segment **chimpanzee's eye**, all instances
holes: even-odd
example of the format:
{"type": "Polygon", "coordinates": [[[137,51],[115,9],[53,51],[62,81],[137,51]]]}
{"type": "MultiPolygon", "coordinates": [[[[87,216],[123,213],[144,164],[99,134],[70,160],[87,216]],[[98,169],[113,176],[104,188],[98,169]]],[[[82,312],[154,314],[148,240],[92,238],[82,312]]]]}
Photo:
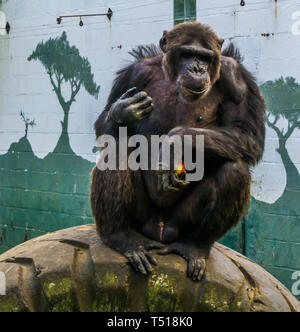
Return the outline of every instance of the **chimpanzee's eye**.
{"type": "Polygon", "coordinates": [[[212,62],[212,57],[208,55],[202,55],[200,60],[201,60],[208,63],[209,64],[213,63],[212,62]]]}
{"type": "Polygon", "coordinates": [[[194,54],[193,54],[189,52],[182,52],[181,54],[181,58],[184,59],[190,59],[194,58],[194,54]]]}

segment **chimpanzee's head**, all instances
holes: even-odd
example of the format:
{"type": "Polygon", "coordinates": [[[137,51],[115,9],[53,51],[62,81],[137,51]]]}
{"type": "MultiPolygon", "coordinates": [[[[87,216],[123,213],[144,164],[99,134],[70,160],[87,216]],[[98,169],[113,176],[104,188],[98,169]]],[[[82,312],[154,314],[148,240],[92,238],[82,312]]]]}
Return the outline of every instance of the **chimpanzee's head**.
{"type": "Polygon", "coordinates": [[[171,81],[176,82],[180,95],[188,102],[195,102],[207,95],[214,84],[219,78],[221,65],[220,61],[221,57],[221,50],[224,40],[220,39],[210,28],[197,22],[179,24],[170,31],[165,31],[163,36],[160,41],[160,46],[164,54],[163,61],[163,67],[166,74],[171,81]]]}

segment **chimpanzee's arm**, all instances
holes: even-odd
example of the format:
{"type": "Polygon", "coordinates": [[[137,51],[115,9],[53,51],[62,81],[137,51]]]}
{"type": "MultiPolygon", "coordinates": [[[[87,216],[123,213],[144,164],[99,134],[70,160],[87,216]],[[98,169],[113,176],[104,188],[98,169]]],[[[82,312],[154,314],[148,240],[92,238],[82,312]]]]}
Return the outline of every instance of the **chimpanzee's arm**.
{"type": "Polygon", "coordinates": [[[212,129],[184,128],[182,127],[174,128],[168,135],[193,135],[204,135],[205,159],[210,160],[218,157],[227,160],[237,161],[242,160],[251,165],[257,164],[261,158],[264,150],[265,130],[264,120],[265,108],[265,104],[258,87],[253,78],[242,65],[238,64],[238,66],[232,67],[222,71],[220,81],[224,86],[222,88],[228,99],[221,105],[219,113],[219,126],[212,129]],[[231,97],[235,90],[237,93],[236,98],[231,97]],[[232,85],[229,84],[232,80],[232,85]]]}
{"type": "Polygon", "coordinates": [[[243,68],[239,62],[232,57],[228,56],[221,56],[221,68],[220,77],[216,84],[218,88],[222,93],[225,98],[223,99],[226,101],[232,102],[238,105],[243,102],[243,98],[244,99],[247,92],[247,85],[243,76],[243,70],[241,70],[241,66],[243,68]]]}
{"type": "Polygon", "coordinates": [[[147,82],[147,67],[138,62],[131,65],[118,72],[111,91],[106,107],[97,120],[95,124],[96,136],[97,138],[104,134],[109,134],[116,137],[118,136],[118,129],[120,125],[128,128],[128,130],[134,130],[136,124],[143,119],[149,116],[153,108],[152,99],[143,90],[144,86],[147,82]]]}

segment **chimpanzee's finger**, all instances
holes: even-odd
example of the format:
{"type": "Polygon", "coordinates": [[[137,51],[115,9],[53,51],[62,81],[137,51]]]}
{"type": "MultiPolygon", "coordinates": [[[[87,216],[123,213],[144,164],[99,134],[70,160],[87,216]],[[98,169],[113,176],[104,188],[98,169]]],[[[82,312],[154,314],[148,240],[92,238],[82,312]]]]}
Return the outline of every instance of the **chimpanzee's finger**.
{"type": "Polygon", "coordinates": [[[146,92],[142,91],[143,92],[140,92],[129,98],[126,98],[124,101],[125,106],[127,106],[135,104],[143,100],[148,97],[148,94],[146,92]]]}
{"type": "Polygon", "coordinates": [[[184,188],[190,185],[190,182],[189,181],[185,181],[178,179],[178,178],[175,172],[174,172],[171,177],[172,183],[172,185],[178,188],[184,188]]]}
{"type": "Polygon", "coordinates": [[[198,279],[196,280],[200,281],[202,280],[206,271],[206,262],[204,259],[202,263],[201,269],[198,275],[198,279]]]}
{"type": "Polygon", "coordinates": [[[152,267],[147,258],[144,252],[142,251],[141,250],[138,254],[142,263],[144,267],[147,272],[147,273],[152,271],[152,267]]]}
{"type": "Polygon", "coordinates": [[[134,87],[130,89],[121,96],[120,99],[126,99],[130,97],[134,96],[134,95],[136,92],[137,88],[135,87],[134,87]]]}
{"type": "Polygon", "coordinates": [[[141,101],[140,102],[135,104],[134,107],[139,110],[142,110],[148,107],[152,104],[153,101],[151,97],[147,97],[141,101]]]}
{"type": "Polygon", "coordinates": [[[146,251],[145,254],[145,255],[150,263],[154,265],[157,265],[157,261],[150,253],[146,251]]]}
{"type": "Polygon", "coordinates": [[[194,281],[198,280],[200,274],[203,268],[203,260],[201,258],[197,258],[195,261],[195,267],[192,278],[194,281]]]}
{"type": "Polygon", "coordinates": [[[149,107],[137,112],[136,115],[137,119],[140,120],[144,119],[144,118],[148,117],[153,110],[153,106],[150,105],[149,107]]]}
{"type": "Polygon", "coordinates": [[[133,269],[140,273],[145,274],[147,274],[142,264],[142,268],[141,265],[141,263],[138,255],[134,252],[128,252],[126,253],[125,254],[126,259],[127,258],[133,269]]]}
{"type": "Polygon", "coordinates": [[[133,268],[137,271],[139,272],[134,259],[132,254],[125,254],[125,256],[128,260],[132,267],[133,268]]]}
{"type": "Polygon", "coordinates": [[[168,173],[162,173],[165,171],[158,171],[161,173],[158,173],[158,183],[157,188],[159,192],[165,192],[176,191],[176,192],[180,190],[180,189],[173,186],[172,185],[170,178],[168,173]]]}
{"type": "Polygon", "coordinates": [[[188,263],[188,269],[187,273],[190,278],[192,277],[195,269],[195,259],[193,258],[191,258],[188,263]]]}
{"type": "Polygon", "coordinates": [[[134,260],[135,265],[137,269],[137,271],[138,271],[143,274],[146,275],[147,275],[147,272],[141,259],[139,255],[134,251],[132,256],[134,260]]]}

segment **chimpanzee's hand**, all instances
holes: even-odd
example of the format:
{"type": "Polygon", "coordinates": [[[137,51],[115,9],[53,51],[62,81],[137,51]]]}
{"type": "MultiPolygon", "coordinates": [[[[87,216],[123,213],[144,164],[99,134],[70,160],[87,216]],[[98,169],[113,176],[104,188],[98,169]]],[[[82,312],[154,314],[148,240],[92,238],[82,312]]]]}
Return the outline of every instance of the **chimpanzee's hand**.
{"type": "Polygon", "coordinates": [[[113,121],[121,126],[125,126],[132,127],[140,121],[148,117],[152,111],[153,107],[152,98],[148,96],[146,92],[140,92],[136,93],[136,88],[134,87],[121,96],[111,107],[109,112],[109,116],[113,121]]]}
{"type": "Polygon", "coordinates": [[[162,165],[159,165],[158,174],[158,191],[161,192],[176,191],[180,191],[190,185],[190,182],[185,180],[185,178],[179,175],[177,171],[173,170],[163,170],[163,169],[162,165]]]}

